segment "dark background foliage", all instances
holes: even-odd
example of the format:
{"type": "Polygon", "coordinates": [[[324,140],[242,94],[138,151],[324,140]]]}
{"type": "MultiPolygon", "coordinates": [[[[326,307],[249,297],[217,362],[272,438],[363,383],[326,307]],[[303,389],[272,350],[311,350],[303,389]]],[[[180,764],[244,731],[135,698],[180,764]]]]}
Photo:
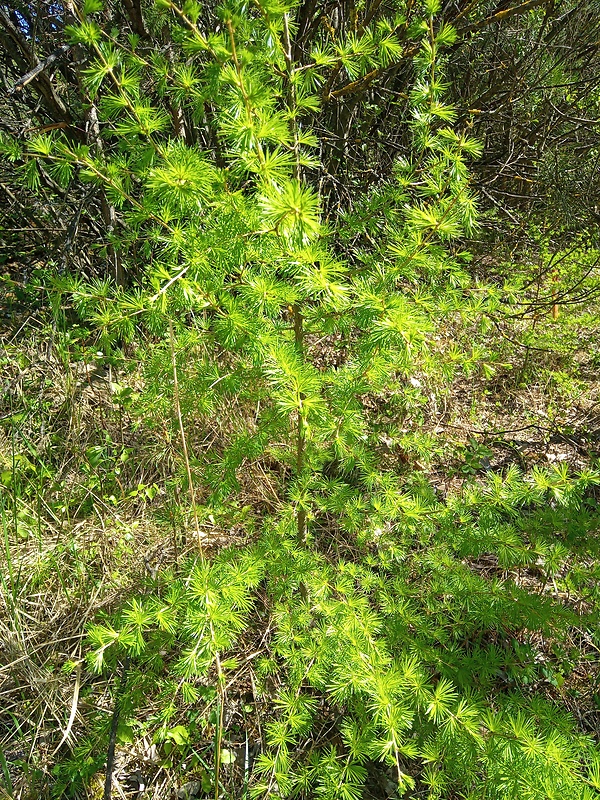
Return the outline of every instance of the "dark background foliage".
{"type": "MultiPolygon", "coordinates": [[[[553,236],[567,242],[574,232],[594,234],[599,218],[598,124],[600,16],[594,0],[553,2],[475,2],[446,2],[436,19],[439,26],[448,21],[458,29],[458,39],[446,52],[450,98],[457,106],[463,126],[483,141],[484,157],[473,166],[473,179],[483,208],[489,211],[483,237],[501,238],[510,229],[514,245],[531,233],[531,223],[543,227],[552,222],[553,236]]],[[[414,3],[317,2],[306,0],[298,7],[290,47],[297,64],[308,65],[314,46],[350,36],[359,37],[369,24],[392,19],[403,50],[387,64],[352,75],[341,64],[331,67],[320,90],[323,106],[313,121],[321,164],[307,175],[327,201],[330,219],[389,177],[395,159],[408,152],[407,105],[418,38],[412,26],[419,13],[414,3]]],[[[70,45],[64,28],[78,20],[70,3],[0,3],[0,78],[4,90],[0,106],[0,129],[13,140],[23,141],[35,133],[59,129],[75,143],[95,144],[99,137],[97,105],[102,95],[92,98],[83,80],[89,57],[80,46],[70,45]]],[[[77,266],[94,274],[124,275],[120,254],[111,247],[111,232],[121,224],[119,213],[109,202],[102,188],[83,187],[76,179],[65,190],[42,168],[40,191],[33,194],[26,184],[27,163],[2,159],[0,169],[3,261],[14,261],[15,251],[26,255],[18,270],[50,254],[64,267],[74,260],[77,266]]],[[[156,56],[175,69],[182,24],[172,16],[162,16],[139,0],[105,4],[98,21],[122,43],[134,34],[139,55],[156,56]]],[[[168,134],[198,145],[220,163],[219,134],[206,88],[195,98],[182,90],[161,93],[161,102],[172,120],[168,134]]],[[[208,33],[220,24],[214,9],[206,5],[198,24],[208,33]]],[[[135,254],[129,253],[129,276],[134,275],[135,254]]]]}

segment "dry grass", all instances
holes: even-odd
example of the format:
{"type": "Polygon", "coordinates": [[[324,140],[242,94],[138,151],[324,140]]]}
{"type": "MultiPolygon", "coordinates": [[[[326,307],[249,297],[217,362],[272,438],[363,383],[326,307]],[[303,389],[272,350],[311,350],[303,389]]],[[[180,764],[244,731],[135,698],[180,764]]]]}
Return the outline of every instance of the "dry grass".
{"type": "Polygon", "coordinates": [[[109,713],[111,704],[107,685],[88,669],[85,660],[85,638],[88,625],[99,613],[119,607],[130,597],[142,592],[151,572],[173,563],[172,536],[159,528],[148,514],[103,521],[101,525],[91,520],[78,522],[71,530],[57,532],[47,527],[40,538],[15,541],[9,535],[10,569],[5,555],[0,561],[1,575],[8,576],[0,605],[0,703],[0,745],[12,767],[11,781],[15,799],[35,796],[41,782],[52,782],[51,769],[87,731],[90,715],[100,708],[109,713]]]}
{"type": "MultiPolygon", "coordinates": [[[[41,322],[31,317],[17,335],[4,335],[2,346],[4,397],[0,411],[0,470],[20,473],[1,489],[3,542],[0,551],[0,745],[5,756],[4,790],[14,800],[32,800],[50,795],[54,770],[89,734],[93,720],[111,718],[117,676],[98,677],[86,665],[86,628],[101,612],[113,610],[140,593],[167,567],[175,567],[198,550],[187,495],[170,498],[168,482],[182,468],[177,437],[166,425],[141,426],[116,402],[110,385],[118,380],[139,390],[142,378],[134,372],[124,375],[102,364],[75,362],[47,334],[41,322]],[[90,469],[89,450],[106,444],[108,434],[113,453],[130,452],[117,474],[105,475],[112,488],[101,485],[99,470],[90,469]],[[140,484],[158,489],[155,498],[130,494],[140,484]]],[[[398,472],[419,467],[442,493],[460,490],[464,479],[455,448],[476,439],[492,451],[483,470],[500,471],[513,462],[524,470],[537,463],[567,462],[575,471],[591,464],[597,454],[600,426],[600,377],[585,349],[572,355],[583,381],[580,392],[552,382],[541,356],[527,355],[528,380],[514,382],[523,365],[524,353],[514,349],[507,354],[513,368],[490,381],[478,374],[469,378],[458,376],[443,390],[418,376],[427,401],[398,420],[399,434],[428,431],[439,440],[439,455],[426,465],[391,441],[382,442],[380,459],[398,472]]],[[[255,660],[268,653],[269,619],[259,611],[237,648],[240,665],[225,686],[223,701],[227,735],[222,745],[235,755],[231,764],[223,766],[222,781],[233,797],[246,780],[253,759],[261,747],[263,723],[278,683],[259,685],[254,670],[255,660]]],[[[205,722],[195,763],[187,753],[168,765],[151,737],[145,733],[117,746],[112,797],[172,798],[184,785],[201,784],[212,763],[214,724],[205,722]]],[[[247,506],[256,520],[278,511],[290,473],[284,462],[273,455],[244,462],[238,470],[239,506],[247,506]]],[[[542,689],[569,707],[584,729],[598,734],[600,725],[589,670],[598,661],[582,631],[573,631],[573,647],[582,655],[561,688],[549,684],[542,689]]],[[[195,454],[220,454],[239,432],[248,430],[255,411],[241,401],[212,416],[210,423],[189,428],[189,446],[195,454]]],[[[244,545],[252,535],[252,525],[205,515],[200,522],[201,544],[207,554],[229,545],[244,545]]],[[[324,552],[335,558],[342,551],[352,558],[352,546],[336,527],[335,520],[324,517],[315,522],[315,532],[324,552]]],[[[338,365],[346,355],[338,340],[309,342],[320,365],[338,365]]],[[[97,775],[85,790],[89,799],[102,797],[103,775],[97,775]]],[[[154,718],[159,712],[152,697],[135,712],[141,718],[154,718]]],[[[388,398],[365,398],[374,415],[383,413],[388,398]]],[[[174,726],[189,719],[182,703],[168,724],[174,726]]],[[[552,659],[551,642],[536,643],[541,656],[552,659]]],[[[517,576],[539,589],[541,578],[533,574],[517,576]]],[[[208,495],[208,488],[197,485],[199,503],[208,495]]],[[[328,735],[326,709],[322,737],[328,735]]]]}
{"type": "MultiPolygon", "coordinates": [[[[50,796],[55,779],[53,768],[68,759],[99,719],[111,719],[118,676],[93,674],[86,661],[86,630],[92,621],[144,593],[163,570],[183,564],[198,553],[198,543],[187,494],[177,497],[174,511],[166,483],[180,467],[179,442],[170,430],[136,425],[131,415],[116,404],[111,384],[121,381],[139,391],[142,378],[135,372],[124,374],[102,364],[74,361],[42,333],[42,324],[32,317],[16,332],[7,333],[0,341],[5,391],[0,413],[6,425],[0,428],[0,469],[12,477],[1,490],[3,542],[0,553],[0,750],[4,757],[0,786],[14,800],[32,800],[50,796]],[[101,482],[101,469],[91,469],[89,454],[110,440],[113,453],[132,455],[101,482]],[[157,490],[151,497],[135,491],[140,484],[157,490]]],[[[160,751],[147,735],[116,746],[112,796],[162,799],[175,796],[181,786],[207,774],[201,763],[190,769],[178,761],[168,768],[160,751]]],[[[239,470],[240,500],[253,508],[273,511],[281,496],[283,475],[277,465],[260,460],[244,463],[239,470]]],[[[214,414],[208,427],[190,426],[189,442],[195,453],[220,452],[247,423],[249,411],[243,404],[229,405],[227,425],[222,414],[214,414]]],[[[259,641],[240,644],[241,667],[225,688],[224,700],[229,723],[246,717],[247,700],[259,705],[249,654],[260,655],[259,641]]],[[[246,528],[207,516],[200,521],[201,544],[205,553],[249,541],[246,528]]],[[[240,753],[247,743],[234,738],[222,742],[236,754],[235,763],[223,767],[223,783],[235,783],[248,769],[248,761],[240,768],[240,753]]],[[[88,798],[103,796],[104,774],[98,774],[83,791],[88,798]]],[[[150,718],[158,713],[153,696],[137,712],[150,718]]],[[[213,732],[206,730],[206,764],[212,760],[213,732]]],[[[170,724],[186,721],[183,708],[170,724]]],[[[249,758],[259,747],[250,741],[249,758]]],[[[198,502],[206,492],[199,484],[198,502]]]]}

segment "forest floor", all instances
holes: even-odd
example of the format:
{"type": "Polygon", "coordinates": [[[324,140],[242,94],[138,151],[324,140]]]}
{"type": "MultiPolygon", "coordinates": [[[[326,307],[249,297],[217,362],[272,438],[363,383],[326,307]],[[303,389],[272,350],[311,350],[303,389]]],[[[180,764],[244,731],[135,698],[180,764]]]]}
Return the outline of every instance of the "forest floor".
{"type": "MultiPolygon", "coordinates": [[[[179,443],[164,430],[148,429],[135,413],[135,397],[143,388],[143,375],[136,369],[134,353],[123,364],[81,353],[53,325],[45,310],[20,316],[11,308],[0,329],[0,360],[3,390],[0,411],[0,509],[2,528],[0,555],[0,795],[18,800],[36,797],[57,778],[59,765],[88,733],[90,718],[100,712],[111,721],[118,676],[93,674],[86,661],[88,624],[147,590],[158,572],[195,556],[197,539],[178,510],[185,501],[172,486],[179,459],[179,443]]],[[[419,400],[399,423],[397,437],[381,440],[381,458],[393,468],[421,470],[441,499],[512,465],[525,472],[539,465],[565,464],[576,473],[596,463],[600,452],[600,322],[590,324],[597,309],[561,308],[557,318],[549,311],[536,321],[536,345],[520,345],[518,325],[501,322],[489,332],[487,346],[500,354],[493,374],[458,375],[446,386],[429,385],[425,376],[415,375],[411,382],[419,400]]],[[[123,722],[117,732],[113,797],[189,798],[204,795],[211,741],[204,752],[191,753],[178,738],[175,718],[169,754],[147,734],[141,737],[123,722]]],[[[226,687],[224,779],[233,785],[241,779],[260,743],[269,704],[253,683],[252,660],[269,647],[269,621],[258,616],[255,629],[240,644],[241,666],[226,687]]],[[[585,632],[572,630],[573,663],[563,679],[550,678],[536,688],[561,699],[586,731],[600,737],[600,698],[588,676],[600,668],[600,653],[585,632]]],[[[277,507],[286,475],[261,459],[242,465],[240,504],[270,511],[277,507]]],[[[209,519],[202,524],[203,546],[209,553],[227,545],[243,545],[252,534],[227,520],[209,519]]],[[[498,561],[484,556],[470,565],[477,571],[502,575],[498,561]]],[[[213,447],[220,431],[197,431],[192,446],[213,447]]],[[[89,797],[101,797],[105,778],[100,772],[88,785],[89,797]]],[[[539,638],[537,658],[553,660],[552,642],[539,638]]],[[[532,585],[543,580],[533,569],[511,578],[532,585]]],[[[366,398],[374,413],[386,415],[385,398],[366,398]]],[[[156,717],[157,709],[142,702],[137,717],[156,717]]],[[[329,342],[321,342],[320,357],[327,359],[329,342]]],[[[384,797],[385,787],[378,786],[373,796],[384,797]]]]}

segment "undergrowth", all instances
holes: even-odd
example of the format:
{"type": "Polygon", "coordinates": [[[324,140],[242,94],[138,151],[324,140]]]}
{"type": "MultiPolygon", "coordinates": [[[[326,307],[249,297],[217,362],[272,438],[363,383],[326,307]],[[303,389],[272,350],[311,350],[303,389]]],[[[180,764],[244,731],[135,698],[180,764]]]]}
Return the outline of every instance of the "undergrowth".
{"type": "Polygon", "coordinates": [[[66,189],[74,174],[106,192],[125,223],[110,238],[122,266],[138,245],[147,265],[143,274],[88,277],[45,264],[28,284],[39,308],[3,338],[1,461],[3,695],[1,789],[9,798],[111,797],[315,798],[337,800],[386,797],[590,800],[600,794],[598,735],[598,493],[596,400],[598,355],[582,346],[581,328],[593,339],[597,289],[595,243],[579,242],[557,256],[543,236],[517,267],[487,270],[462,247],[479,225],[467,164],[482,153],[444,98],[444,49],[455,43],[456,31],[434,23],[439,4],[429,0],[411,34],[416,42],[408,117],[412,150],[397,160],[389,180],[332,220],[310,180],[322,68],[338,64],[352,74],[390,62],[399,23],[380,25],[336,48],[316,49],[311,70],[296,68],[287,47],[291,8],[269,3],[221,9],[222,26],[208,37],[201,31],[197,4],[157,3],[156,19],[176,30],[173,59],[199,109],[210,95],[221,141],[218,155],[172,136],[164,92],[151,89],[169,64],[137,56],[136,41],[121,42],[93,21],[99,4],[87,1],[70,33],[73,45],[89,53],[86,86],[103,122],[96,148],[78,146],[58,129],[0,145],[37,190],[41,168],[66,189]]]}

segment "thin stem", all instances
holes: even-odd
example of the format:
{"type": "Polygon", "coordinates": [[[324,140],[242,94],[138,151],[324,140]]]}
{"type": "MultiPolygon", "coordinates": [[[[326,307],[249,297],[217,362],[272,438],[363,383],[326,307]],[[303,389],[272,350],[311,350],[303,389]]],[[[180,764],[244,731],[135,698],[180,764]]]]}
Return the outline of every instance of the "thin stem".
{"type": "Polygon", "coordinates": [[[436,45],[434,32],[433,25],[433,14],[429,18],[429,28],[431,48],[431,84],[433,88],[435,81],[436,54],[436,45]]]}
{"type": "MultiPolygon", "coordinates": [[[[238,80],[237,84],[243,99],[244,104],[249,120],[256,117],[256,113],[245,87],[241,65],[238,58],[233,26],[230,18],[226,22],[231,44],[231,52],[238,80]]],[[[265,158],[261,143],[257,137],[253,137],[255,140],[255,149],[259,163],[264,166],[265,162],[265,158]]]]}
{"type": "MultiPolygon", "coordinates": [[[[219,782],[221,762],[221,751],[223,728],[224,700],[223,676],[220,658],[218,651],[216,653],[218,705],[218,714],[217,727],[215,739],[215,800],[219,800],[219,782]]],[[[211,634],[212,632],[212,621],[211,623],[211,634]]]]}
{"type": "Polygon", "coordinates": [[[201,559],[204,560],[204,555],[202,543],[202,539],[197,512],[194,484],[190,464],[186,439],[181,410],[177,366],[176,362],[174,330],[172,321],[170,319],[169,324],[169,338],[173,377],[174,399],[175,408],[177,416],[184,460],[188,482],[190,497],[196,532],[197,541],[201,559]]]}
{"type": "Polygon", "coordinates": [[[296,91],[294,81],[294,67],[292,57],[292,48],[289,28],[288,13],[283,13],[283,30],[284,46],[283,51],[287,69],[287,99],[289,111],[291,116],[290,123],[290,127],[294,142],[293,149],[295,161],[294,172],[294,177],[299,181],[301,174],[299,138],[298,133],[296,91]]]}
{"type": "Polygon", "coordinates": [[[112,793],[112,777],[114,765],[116,740],[123,699],[126,687],[130,662],[130,656],[126,654],[123,664],[120,679],[116,691],[110,729],[106,763],[106,770],[104,790],[103,796],[104,800],[110,800],[112,793]]]}
{"type": "MultiPolygon", "coordinates": [[[[296,472],[298,479],[304,470],[306,442],[306,432],[305,423],[302,405],[298,411],[297,430],[296,461],[296,472]]],[[[304,340],[303,317],[298,305],[293,305],[294,334],[294,342],[297,353],[303,360],[304,356],[304,340]]],[[[307,531],[306,518],[306,511],[300,504],[297,513],[297,536],[299,544],[305,544],[307,531]]],[[[303,396],[301,394],[300,400],[302,404],[303,396]]]]}

